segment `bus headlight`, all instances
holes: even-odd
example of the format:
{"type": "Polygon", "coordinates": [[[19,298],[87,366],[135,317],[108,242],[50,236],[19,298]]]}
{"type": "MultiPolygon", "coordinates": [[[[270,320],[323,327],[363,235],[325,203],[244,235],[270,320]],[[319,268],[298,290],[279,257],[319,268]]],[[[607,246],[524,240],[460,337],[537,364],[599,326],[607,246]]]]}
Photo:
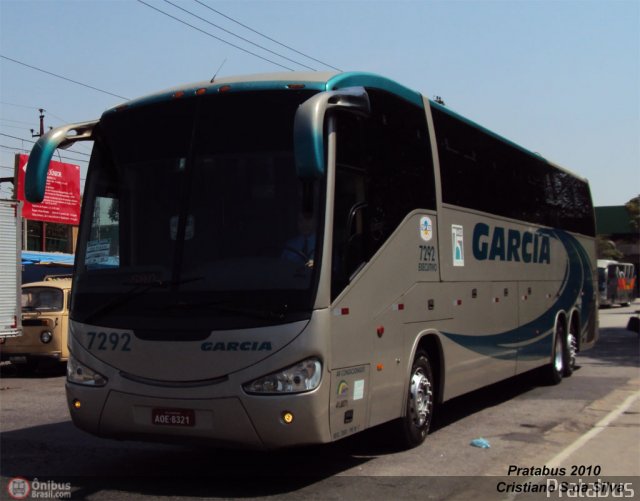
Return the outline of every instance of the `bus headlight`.
{"type": "Polygon", "coordinates": [[[243,389],[248,393],[253,394],[275,394],[298,393],[314,390],[320,384],[322,372],[322,364],[318,358],[310,358],[292,366],[262,377],[243,385],[243,389]]]}
{"type": "Polygon", "coordinates": [[[49,331],[43,331],[40,335],[40,339],[42,343],[46,344],[49,343],[52,339],[52,333],[49,331]]]}
{"type": "Polygon", "coordinates": [[[104,386],[107,382],[107,378],[90,368],[80,363],[70,354],[67,364],[67,381],[71,383],[90,386],[97,386],[95,387],[104,386]]]}

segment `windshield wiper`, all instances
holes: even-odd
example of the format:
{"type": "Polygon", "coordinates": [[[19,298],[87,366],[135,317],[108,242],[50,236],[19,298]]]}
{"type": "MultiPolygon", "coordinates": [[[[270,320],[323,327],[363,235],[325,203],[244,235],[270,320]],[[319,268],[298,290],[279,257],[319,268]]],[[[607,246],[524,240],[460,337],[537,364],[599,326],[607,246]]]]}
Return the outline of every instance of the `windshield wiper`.
{"type": "MultiPolygon", "coordinates": [[[[164,281],[160,280],[147,283],[137,284],[122,295],[117,296],[112,299],[89,314],[84,319],[84,323],[89,323],[96,318],[101,316],[127,303],[132,299],[141,295],[153,288],[172,287],[196,281],[203,280],[205,276],[198,276],[175,281],[164,281]]],[[[124,281],[123,285],[133,285],[124,281]]]]}

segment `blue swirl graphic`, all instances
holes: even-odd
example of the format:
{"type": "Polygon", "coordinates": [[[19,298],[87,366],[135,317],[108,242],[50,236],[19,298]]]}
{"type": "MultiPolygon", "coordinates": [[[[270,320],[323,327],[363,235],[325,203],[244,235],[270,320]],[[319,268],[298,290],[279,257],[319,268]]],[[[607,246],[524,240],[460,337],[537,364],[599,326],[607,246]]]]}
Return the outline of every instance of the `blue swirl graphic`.
{"type": "Polygon", "coordinates": [[[591,310],[594,308],[592,272],[588,254],[576,238],[563,230],[555,229],[541,229],[537,233],[559,240],[565,249],[568,258],[563,279],[556,300],[541,316],[517,328],[496,334],[472,336],[463,334],[442,332],[444,336],[463,347],[483,355],[499,359],[510,360],[517,358],[521,360],[545,358],[550,355],[553,338],[553,330],[557,311],[569,312],[577,304],[580,309],[580,317],[583,328],[588,324],[591,310]]]}

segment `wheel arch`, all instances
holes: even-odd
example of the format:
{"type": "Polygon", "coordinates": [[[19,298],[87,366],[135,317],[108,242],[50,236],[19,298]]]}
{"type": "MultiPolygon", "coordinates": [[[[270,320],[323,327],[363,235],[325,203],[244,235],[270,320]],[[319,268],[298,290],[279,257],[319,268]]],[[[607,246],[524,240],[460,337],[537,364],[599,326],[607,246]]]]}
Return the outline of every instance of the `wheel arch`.
{"type": "MultiPolygon", "coordinates": [[[[435,392],[436,393],[434,402],[438,404],[442,402],[445,379],[445,358],[439,332],[432,329],[430,329],[419,333],[414,342],[409,361],[406,377],[407,384],[410,376],[411,366],[418,351],[423,351],[427,353],[432,367],[432,372],[436,381],[435,392]]],[[[403,408],[407,405],[405,401],[403,408]]]]}
{"type": "Polygon", "coordinates": [[[574,331],[576,334],[575,338],[578,352],[580,351],[581,339],[582,338],[581,333],[582,326],[581,324],[580,311],[578,308],[574,307],[570,315],[570,319],[567,325],[567,330],[572,326],[574,327],[574,331]]]}
{"type": "Polygon", "coordinates": [[[563,327],[566,335],[568,327],[567,313],[563,310],[559,310],[556,314],[553,327],[553,340],[554,344],[557,334],[557,327],[560,323],[563,327]]]}

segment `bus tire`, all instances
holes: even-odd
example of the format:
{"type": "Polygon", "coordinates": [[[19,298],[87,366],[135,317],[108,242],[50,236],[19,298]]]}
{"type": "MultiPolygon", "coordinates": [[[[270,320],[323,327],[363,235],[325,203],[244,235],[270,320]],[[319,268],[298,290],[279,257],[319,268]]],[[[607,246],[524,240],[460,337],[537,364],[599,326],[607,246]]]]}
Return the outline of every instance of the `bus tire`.
{"type": "Polygon", "coordinates": [[[578,326],[576,322],[572,321],[569,327],[569,331],[564,344],[564,360],[563,377],[570,377],[574,372],[576,365],[576,360],[578,337],[578,326]]]}
{"type": "Polygon", "coordinates": [[[566,337],[564,323],[559,319],[556,325],[554,341],[550,363],[545,368],[545,378],[546,382],[552,385],[560,384],[565,371],[565,361],[567,360],[566,349],[566,337]]]}
{"type": "Polygon", "coordinates": [[[423,443],[427,436],[433,415],[435,383],[431,366],[428,356],[424,351],[418,351],[413,362],[409,383],[405,416],[399,420],[399,434],[402,445],[408,448],[413,448],[423,443]]]}

